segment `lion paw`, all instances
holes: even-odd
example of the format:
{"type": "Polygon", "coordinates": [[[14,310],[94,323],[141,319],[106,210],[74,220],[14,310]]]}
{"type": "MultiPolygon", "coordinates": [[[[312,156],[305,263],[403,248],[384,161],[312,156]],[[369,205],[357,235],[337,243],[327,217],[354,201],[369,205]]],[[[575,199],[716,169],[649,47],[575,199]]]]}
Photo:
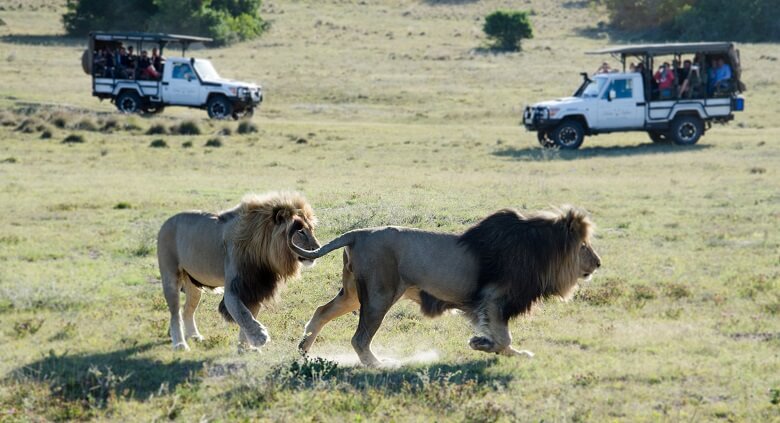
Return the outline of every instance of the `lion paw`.
{"type": "Polygon", "coordinates": [[[495,347],[495,343],[487,337],[481,336],[473,336],[469,341],[469,345],[472,349],[481,351],[492,352],[495,347]]]}
{"type": "Polygon", "coordinates": [[[198,334],[200,333],[189,336],[189,339],[196,342],[203,342],[205,338],[200,334],[198,334]]]}
{"type": "Polygon", "coordinates": [[[189,351],[190,349],[186,342],[181,342],[173,345],[173,350],[176,351],[189,351]]]}
{"type": "Polygon", "coordinates": [[[270,336],[264,328],[259,330],[247,331],[246,342],[247,340],[248,344],[254,347],[260,347],[264,345],[270,341],[270,336]]]}

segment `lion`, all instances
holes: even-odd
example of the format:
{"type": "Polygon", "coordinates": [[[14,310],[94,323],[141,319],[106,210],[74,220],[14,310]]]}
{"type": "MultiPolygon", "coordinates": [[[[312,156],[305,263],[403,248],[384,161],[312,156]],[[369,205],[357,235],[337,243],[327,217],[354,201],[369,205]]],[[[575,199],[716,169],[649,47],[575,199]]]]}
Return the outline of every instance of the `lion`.
{"type": "Polygon", "coordinates": [[[236,207],[216,214],[198,211],[178,213],[162,224],[158,237],[158,258],[163,290],[171,316],[170,333],[174,350],[190,350],[185,338],[203,341],[193,318],[204,288],[213,290],[224,286],[224,296],[218,309],[226,320],[235,322],[240,326],[239,345],[255,350],[270,340],[267,329],[256,319],[261,303],[274,296],[279,285],[287,280],[298,277],[302,266],[314,266],[314,260],[298,256],[289,247],[285,237],[295,231],[297,241],[308,248],[318,248],[319,244],[314,234],[317,221],[312,208],[301,194],[293,192],[273,192],[262,195],[247,194],[236,207]],[[180,311],[179,298],[180,290],[186,294],[183,317],[180,311]]]}
{"type": "Polygon", "coordinates": [[[345,313],[359,309],[359,323],[351,343],[363,365],[376,366],[381,363],[371,351],[371,342],[389,308],[403,296],[419,303],[423,314],[429,317],[436,317],[451,309],[460,310],[471,322],[477,334],[468,341],[471,349],[512,356],[533,356],[532,352],[513,349],[508,323],[510,319],[527,312],[538,299],[554,296],[570,299],[579,279],[589,279],[602,262],[590,243],[593,226],[588,216],[581,210],[571,206],[524,216],[513,209],[503,209],[485,218],[461,234],[438,233],[409,228],[391,226],[350,231],[313,251],[295,245],[298,239],[305,240],[305,234],[292,233],[287,238],[293,251],[299,256],[314,260],[340,247],[346,247],[343,253],[342,287],[337,296],[317,309],[305,328],[299,348],[306,355],[325,324],[345,313]]]}

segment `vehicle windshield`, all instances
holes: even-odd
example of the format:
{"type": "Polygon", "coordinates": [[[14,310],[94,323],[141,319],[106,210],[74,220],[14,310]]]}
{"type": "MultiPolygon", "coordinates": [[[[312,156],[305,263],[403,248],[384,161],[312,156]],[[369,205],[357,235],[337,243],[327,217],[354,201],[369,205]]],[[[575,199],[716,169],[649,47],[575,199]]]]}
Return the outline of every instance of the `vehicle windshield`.
{"type": "Polygon", "coordinates": [[[219,75],[212,65],[210,61],[206,60],[196,59],[194,65],[196,71],[202,80],[211,81],[220,79],[219,75]]]}
{"type": "Polygon", "coordinates": [[[606,80],[605,78],[599,78],[587,82],[587,84],[582,91],[580,97],[585,98],[597,98],[605,84],[606,80]]]}

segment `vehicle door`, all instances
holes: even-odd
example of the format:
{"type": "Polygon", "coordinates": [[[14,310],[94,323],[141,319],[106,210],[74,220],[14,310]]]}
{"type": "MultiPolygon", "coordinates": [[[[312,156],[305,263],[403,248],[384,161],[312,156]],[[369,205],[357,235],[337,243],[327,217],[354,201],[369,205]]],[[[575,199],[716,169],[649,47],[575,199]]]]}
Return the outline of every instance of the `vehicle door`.
{"type": "Polygon", "coordinates": [[[190,64],[185,62],[175,62],[170,65],[171,66],[170,73],[166,72],[167,80],[163,82],[163,97],[165,102],[169,104],[184,105],[201,105],[201,97],[200,93],[201,89],[200,83],[190,64]]]}
{"type": "Polygon", "coordinates": [[[646,106],[643,97],[641,81],[638,75],[628,74],[624,75],[615,75],[609,83],[599,99],[597,129],[636,129],[644,127],[646,106]]]}

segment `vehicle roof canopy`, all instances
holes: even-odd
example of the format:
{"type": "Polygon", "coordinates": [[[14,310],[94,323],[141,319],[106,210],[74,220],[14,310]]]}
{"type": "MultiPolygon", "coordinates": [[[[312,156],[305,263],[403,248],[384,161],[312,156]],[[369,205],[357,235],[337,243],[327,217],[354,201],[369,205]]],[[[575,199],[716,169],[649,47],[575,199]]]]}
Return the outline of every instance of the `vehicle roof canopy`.
{"type": "Polygon", "coordinates": [[[728,54],[734,47],[733,43],[727,42],[700,42],[698,43],[679,43],[657,44],[647,44],[629,45],[614,47],[588,52],[585,54],[597,54],[648,55],[683,54],[693,54],[698,53],[711,54],[715,53],[728,54]]]}
{"type": "Polygon", "coordinates": [[[186,43],[203,42],[210,42],[214,40],[210,38],[185,35],[162,33],[130,32],[111,32],[95,31],[90,33],[90,37],[97,40],[110,41],[129,41],[168,42],[186,43]]]}

